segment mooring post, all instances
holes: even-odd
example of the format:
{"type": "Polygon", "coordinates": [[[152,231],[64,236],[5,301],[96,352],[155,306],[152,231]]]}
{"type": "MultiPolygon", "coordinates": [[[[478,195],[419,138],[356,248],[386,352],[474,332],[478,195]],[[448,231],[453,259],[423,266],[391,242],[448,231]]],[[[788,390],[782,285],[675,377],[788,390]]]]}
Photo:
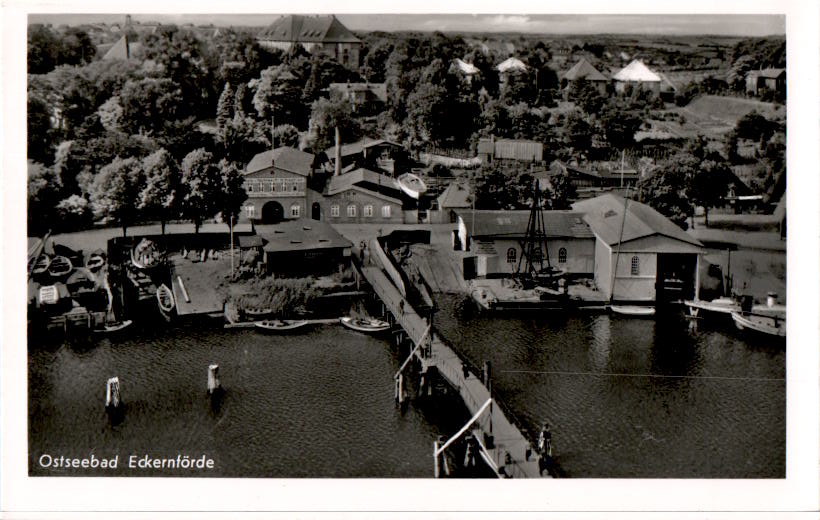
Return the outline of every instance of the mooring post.
{"type": "Polygon", "coordinates": [[[442,466],[444,466],[445,474],[449,474],[449,470],[443,450],[440,452],[440,447],[444,445],[446,440],[446,436],[440,435],[434,443],[434,474],[435,478],[440,478],[442,466]]]}
{"type": "Polygon", "coordinates": [[[207,391],[210,396],[219,391],[221,386],[219,378],[219,364],[211,364],[208,369],[207,391]]]}
{"type": "Polygon", "coordinates": [[[397,404],[403,404],[405,396],[404,393],[404,378],[403,374],[400,374],[397,381],[397,404]]]}
{"type": "Polygon", "coordinates": [[[439,447],[439,442],[437,439],[434,443],[434,478],[440,478],[440,474],[439,455],[438,451],[439,447]]]}
{"type": "Polygon", "coordinates": [[[107,380],[106,387],[106,409],[115,409],[119,408],[121,402],[120,395],[120,385],[118,377],[112,377],[107,380]]]}

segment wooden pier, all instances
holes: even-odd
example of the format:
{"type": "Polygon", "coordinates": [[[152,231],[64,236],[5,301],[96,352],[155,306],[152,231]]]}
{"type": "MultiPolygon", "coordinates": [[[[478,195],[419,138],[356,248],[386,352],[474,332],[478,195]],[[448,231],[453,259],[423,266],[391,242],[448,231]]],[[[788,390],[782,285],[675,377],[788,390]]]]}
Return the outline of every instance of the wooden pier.
{"type": "MultiPolygon", "coordinates": [[[[428,330],[429,324],[426,317],[419,315],[378,265],[362,265],[361,271],[389,312],[395,317],[395,322],[404,330],[414,347],[409,359],[404,362],[397,375],[398,379],[410,358],[415,358],[421,363],[422,373],[432,367],[455,389],[474,418],[459,434],[470,429],[479,443],[482,457],[499,477],[526,478],[541,477],[539,455],[530,443],[493,400],[490,391],[478,375],[468,370],[462,358],[436,335],[434,330],[428,330]]],[[[374,239],[370,245],[371,249],[381,247],[374,239]]]]}

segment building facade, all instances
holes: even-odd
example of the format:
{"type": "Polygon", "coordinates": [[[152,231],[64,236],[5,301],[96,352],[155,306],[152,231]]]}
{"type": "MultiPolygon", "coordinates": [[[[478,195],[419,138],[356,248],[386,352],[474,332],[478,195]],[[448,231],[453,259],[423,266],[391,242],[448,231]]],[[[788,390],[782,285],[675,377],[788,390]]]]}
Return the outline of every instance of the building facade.
{"type": "Polygon", "coordinates": [[[287,51],[297,45],[302,47],[309,52],[316,50],[334,59],[343,65],[350,68],[357,68],[360,64],[360,53],[363,43],[333,15],[323,16],[287,15],[279,19],[257,34],[257,40],[262,47],[270,49],[279,49],[287,51]]]}
{"type": "Polygon", "coordinates": [[[267,223],[275,223],[283,220],[296,219],[306,216],[308,209],[308,188],[307,183],[313,172],[314,166],[314,155],[287,147],[282,147],[275,150],[263,152],[255,156],[247,166],[244,177],[244,187],[248,197],[244,205],[240,219],[251,220],[267,223]]]}

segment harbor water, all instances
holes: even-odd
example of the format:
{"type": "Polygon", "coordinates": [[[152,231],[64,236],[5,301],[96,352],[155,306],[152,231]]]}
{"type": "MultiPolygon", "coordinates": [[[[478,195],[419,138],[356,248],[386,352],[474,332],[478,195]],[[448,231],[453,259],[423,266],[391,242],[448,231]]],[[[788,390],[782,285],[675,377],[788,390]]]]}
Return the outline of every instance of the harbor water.
{"type": "MultiPolygon", "coordinates": [[[[387,337],[370,337],[332,325],[317,325],[307,332],[287,336],[263,335],[252,330],[183,325],[136,331],[120,339],[92,339],[29,345],[29,467],[31,475],[87,475],[261,477],[432,477],[432,443],[439,434],[452,434],[466,419],[465,411],[452,403],[408,407],[404,412],[394,407],[393,376],[401,361],[387,337]],[[213,470],[134,470],[126,467],[130,455],[165,458],[206,456],[215,461],[213,470]],[[88,457],[92,452],[97,458],[119,456],[118,470],[42,468],[41,456],[88,457]],[[105,381],[119,376],[126,413],[121,423],[112,425],[104,411],[105,381]],[[218,362],[225,396],[216,408],[206,399],[207,366],[218,362]]],[[[783,345],[745,339],[729,327],[702,325],[694,332],[683,318],[632,319],[592,313],[530,317],[498,317],[481,313],[464,297],[441,296],[435,322],[442,335],[477,367],[491,360],[494,391],[533,437],[544,420],[551,424],[559,474],[569,477],[781,478],[785,476],[785,349],[783,345]]]]}

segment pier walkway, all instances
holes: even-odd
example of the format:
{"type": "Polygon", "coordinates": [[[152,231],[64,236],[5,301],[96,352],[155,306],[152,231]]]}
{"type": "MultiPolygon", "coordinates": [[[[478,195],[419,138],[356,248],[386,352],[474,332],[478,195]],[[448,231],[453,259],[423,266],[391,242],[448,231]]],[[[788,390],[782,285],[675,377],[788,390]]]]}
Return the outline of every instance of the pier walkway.
{"type": "MultiPolygon", "coordinates": [[[[434,367],[458,392],[471,414],[476,414],[491,397],[490,391],[476,374],[466,369],[462,359],[432,331],[427,335],[428,319],[419,315],[379,267],[365,264],[361,269],[362,273],[386,307],[394,316],[397,324],[402,327],[415,346],[423,342],[423,355],[417,347],[412,353],[421,363],[423,369],[434,367]]],[[[473,424],[473,432],[481,447],[482,455],[499,477],[537,478],[542,476],[539,467],[538,455],[524,436],[511,422],[496,403],[492,402],[489,407],[473,424]],[[487,443],[487,436],[492,436],[492,443],[487,443]]],[[[379,247],[373,239],[370,247],[379,247]]]]}

